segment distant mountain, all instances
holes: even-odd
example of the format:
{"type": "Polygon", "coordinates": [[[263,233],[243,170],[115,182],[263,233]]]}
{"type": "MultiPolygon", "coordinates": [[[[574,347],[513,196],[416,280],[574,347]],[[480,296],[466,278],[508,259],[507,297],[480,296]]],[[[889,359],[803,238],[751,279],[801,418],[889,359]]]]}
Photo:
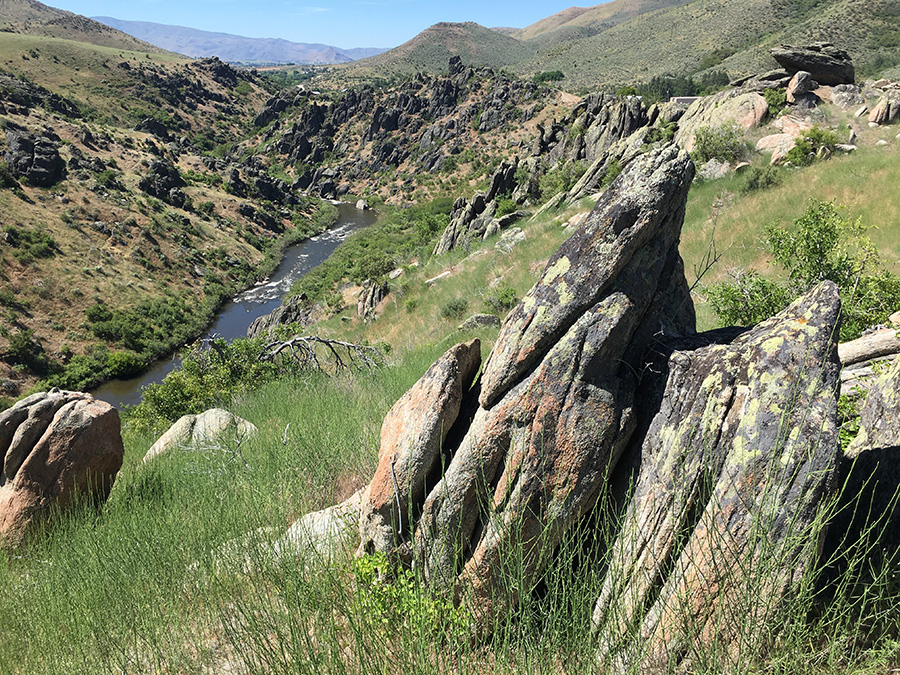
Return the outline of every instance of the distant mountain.
{"type": "Polygon", "coordinates": [[[186,27],[139,21],[129,21],[103,16],[94,18],[100,22],[168,50],[194,57],[216,56],[225,61],[241,63],[263,63],[332,64],[349,62],[382,53],[386,49],[368,48],[341,49],[330,45],[298,43],[276,38],[251,38],[226,33],[210,32],[186,27]]]}
{"type": "Polygon", "coordinates": [[[363,68],[375,69],[380,74],[407,74],[418,71],[437,73],[446,71],[450,56],[459,55],[466,65],[501,68],[515,64],[534,56],[534,48],[505,34],[502,30],[490,29],[473,22],[457,23],[441,22],[430,27],[409,41],[395,48],[352,65],[350,69],[363,68]]]}
{"type": "Polygon", "coordinates": [[[714,69],[725,69],[733,77],[763,72],[778,66],[768,53],[771,47],[784,43],[801,45],[821,41],[831,42],[851,54],[860,76],[872,75],[900,65],[900,0],[617,0],[592,7],[571,7],[517,31],[485,28],[473,23],[438,23],[408,42],[385,53],[341,68],[348,80],[409,73],[418,70],[434,74],[446,71],[448,59],[456,54],[468,65],[504,68],[524,77],[557,70],[564,74],[558,85],[570,91],[587,91],[649,81],[656,76],[690,75],[714,69]]]}
{"type": "Polygon", "coordinates": [[[26,35],[67,39],[99,46],[143,52],[160,53],[162,49],[107,25],[74,13],[50,7],[34,0],[0,0],[0,32],[15,33],[26,35]]]}

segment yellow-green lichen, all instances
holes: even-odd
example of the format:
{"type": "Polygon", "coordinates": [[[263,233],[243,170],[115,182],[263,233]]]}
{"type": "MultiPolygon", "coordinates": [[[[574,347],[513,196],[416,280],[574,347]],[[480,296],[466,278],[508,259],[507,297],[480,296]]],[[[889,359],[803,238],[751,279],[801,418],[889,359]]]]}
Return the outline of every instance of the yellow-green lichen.
{"type": "Polygon", "coordinates": [[[562,256],[556,263],[547,270],[542,283],[545,284],[551,284],[558,278],[568,272],[571,267],[571,263],[568,257],[562,256]]]}

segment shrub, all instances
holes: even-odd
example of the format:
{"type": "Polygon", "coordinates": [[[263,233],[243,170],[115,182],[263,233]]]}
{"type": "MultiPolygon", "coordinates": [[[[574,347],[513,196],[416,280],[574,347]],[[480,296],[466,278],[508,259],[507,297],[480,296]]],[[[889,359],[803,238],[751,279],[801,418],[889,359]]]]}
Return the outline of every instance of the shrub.
{"type": "Polygon", "coordinates": [[[440,314],[443,319],[460,319],[466,311],[468,304],[467,300],[463,298],[456,298],[446,303],[441,309],[440,314]]]}
{"type": "Polygon", "coordinates": [[[746,148],[741,131],[738,126],[732,123],[714,127],[701,127],[696,132],[692,157],[697,164],[703,164],[713,158],[724,162],[733,162],[739,160],[744,153],[746,148]]]}
{"type": "Polygon", "coordinates": [[[4,160],[0,160],[0,189],[5,188],[14,188],[19,186],[18,182],[14,176],[8,165],[4,160]]]}
{"type": "Polygon", "coordinates": [[[514,289],[508,286],[498,286],[485,295],[485,302],[488,307],[496,313],[503,313],[507,312],[518,303],[518,297],[514,289]]]}
{"type": "Polygon", "coordinates": [[[840,291],[842,304],[841,341],[856,339],[868,327],[885,321],[900,303],[900,276],[884,270],[873,243],[865,234],[865,228],[859,220],[854,221],[842,216],[834,203],[813,200],[805,213],[796,220],[790,229],[771,224],[766,226],[766,242],[775,262],[781,266],[788,276],[787,282],[766,281],[753,272],[738,276],[735,281],[718,284],[708,289],[708,299],[723,324],[753,324],[778,312],[792,299],[824,280],[834,281],[840,291]]]}
{"type": "Polygon", "coordinates": [[[768,105],[768,111],[771,116],[776,116],[782,111],[786,104],[786,91],[783,89],[777,88],[763,89],[763,96],[768,105]]]}
{"type": "Polygon", "coordinates": [[[568,191],[581,177],[587,169],[587,164],[583,162],[564,161],[559,163],[552,169],[541,176],[539,183],[539,188],[542,199],[546,201],[560,192],[568,191]]]}
{"type": "Polygon", "coordinates": [[[536,74],[533,79],[536,83],[541,84],[555,81],[559,81],[565,78],[565,76],[563,72],[559,70],[555,70],[551,71],[546,71],[536,74]]]}
{"type": "Polygon", "coordinates": [[[813,163],[818,157],[831,156],[840,140],[834,132],[814,126],[813,128],[803,133],[796,141],[796,145],[787,154],[786,158],[793,166],[807,166],[813,163]]]}
{"type": "Polygon", "coordinates": [[[763,167],[751,167],[746,170],[742,176],[739,188],[741,193],[746,194],[776,186],[781,183],[781,178],[779,170],[773,166],[767,166],[763,167]]]}

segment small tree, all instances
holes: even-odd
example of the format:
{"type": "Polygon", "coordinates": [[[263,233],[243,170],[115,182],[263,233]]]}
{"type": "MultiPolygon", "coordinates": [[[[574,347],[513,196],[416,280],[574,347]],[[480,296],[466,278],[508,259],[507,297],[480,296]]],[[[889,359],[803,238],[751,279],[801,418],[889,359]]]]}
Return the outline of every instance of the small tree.
{"type": "Polygon", "coordinates": [[[766,280],[753,272],[736,275],[734,280],[714,285],[708,290],[708,300],[723,325],[747,325],[756,323],[775,314],[786,306],[791,300],[824,280],[834,281],[840,289],[843,311],[840,339],[849,340],[858,337],[866,327],[886,321],[888,316],[900,307],[900,276],[884,270],[874,244],[865,234],[866,228],[859,219],[854,220],[844,217],[835,203],[812,200],[806,212],[795,220],[791,229],[772,224],[766,226],[766,244],[774,259],[787,273],[787,280],[782,282],[766,280]]]}

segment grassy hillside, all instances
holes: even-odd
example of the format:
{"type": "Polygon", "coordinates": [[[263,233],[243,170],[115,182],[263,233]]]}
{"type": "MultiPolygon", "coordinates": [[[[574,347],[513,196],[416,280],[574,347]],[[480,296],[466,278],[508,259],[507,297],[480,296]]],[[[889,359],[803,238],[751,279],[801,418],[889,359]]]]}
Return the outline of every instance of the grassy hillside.
{"type": "Polygon", "coordinates": [[[448,62],[451,56],[459,55],[467,65],[500,68],[510,66],[530,57],[534,51],[531,47],[509,36],[471,22],[461,23],[450,23],[442,22],[430,27],[406,43],[379,55],[361,60],[340,70],[345,77],[358,77],[366,75],[407,75],[419,71],[434,73],[446,72],[448,62]]]}
{"type": "Polygon", "coordinates": [[[639,15],[684,4],[691,0],[612,0],[614,1],[591,7],[571,7],[539,21],[512,35],[518,39],[526,41],[549,37],[553,33],[560,30],[576,28],[585,29],[593,33],[597,33],[639,15]]]}
{"type": "Polygon", "coordinates": [[[900,5],[894,0],[614,0],[609,3],[588,8],[572,7],[508,36],[470,24],[437,24],[402,46],[361,64],[372,69],[338,69],[337,77],[374,77],[379,73],[409,73],[416,69],[443,72],[449,55],[458,54],[467,62],[509,69],[526,78],[547,71],[560,71],[566,76],[559,86],[569,91],[612,89],[662,75],[685,75],[711,68],[724,68],[734,77],[758,73],[777,67],[768,50],[780,44],[803,44],[813,41],[829,41],[850,52],[861,75],[871,75],[898,64],[900,41],[900,5]]]}
{"type": "Polygon", "coordinates": [[[0,29],[5,33],[16,33],[38,36],[61,38],[116,49],[157,53],[164,50],[115,29],[83,16],[48,6],[34,0],[0,0],[0,29]]]}

